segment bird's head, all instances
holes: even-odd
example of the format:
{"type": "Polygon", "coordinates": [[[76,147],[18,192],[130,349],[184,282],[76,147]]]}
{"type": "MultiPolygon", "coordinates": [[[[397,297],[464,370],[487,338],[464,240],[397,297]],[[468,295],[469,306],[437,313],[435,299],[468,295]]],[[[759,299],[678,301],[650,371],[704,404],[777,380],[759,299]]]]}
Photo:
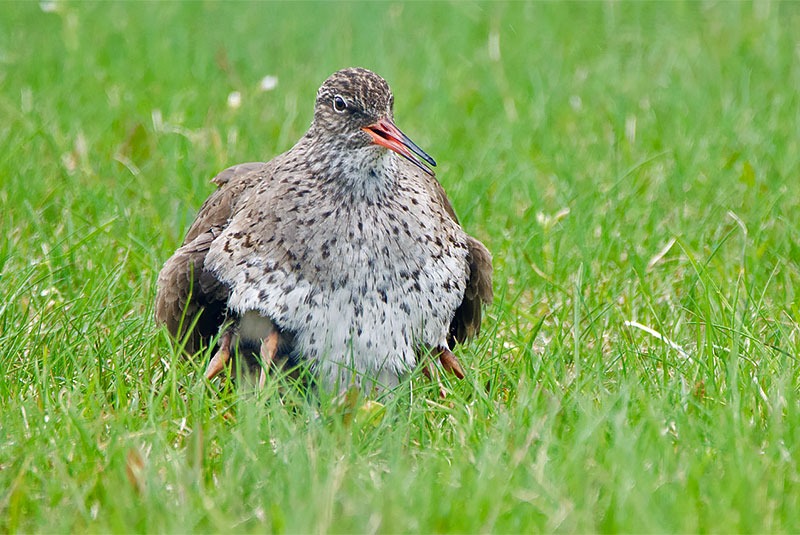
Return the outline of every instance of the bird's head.
{"type": "Polygon", "coordinates": [[[428,174],[434,175],[429,166],[436,166],[435,161],[402,132],[394,123],[393,116],[394,97],[387,82],[375,73],[363,68],[349,68],[335,72],[323,84],[317,92],[312,129],[334,139],[338,145],[351,149],[361,149],[369,147],[381,147],[393,151],[407,159],[428,174]]]}

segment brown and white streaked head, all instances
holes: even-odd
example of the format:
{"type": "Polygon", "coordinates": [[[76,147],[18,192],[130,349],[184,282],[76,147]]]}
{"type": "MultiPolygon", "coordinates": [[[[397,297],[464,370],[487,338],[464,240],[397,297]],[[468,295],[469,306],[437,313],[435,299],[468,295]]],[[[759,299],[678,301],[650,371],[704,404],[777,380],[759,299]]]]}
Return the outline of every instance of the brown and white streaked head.
{"type": "Polygon", "coordinates": [[[400,155],[430,175],[434,174],[430,168],[437,163],[394,124],[393,110],[394,98],[387,82],[375,73],[363,68],[347,68],[334,73],[322,84],[317,93],[313,122],[308,134],[337,151],[359,151],[366,150],[376,159],[384,154],[387,149],[400,155]]]}

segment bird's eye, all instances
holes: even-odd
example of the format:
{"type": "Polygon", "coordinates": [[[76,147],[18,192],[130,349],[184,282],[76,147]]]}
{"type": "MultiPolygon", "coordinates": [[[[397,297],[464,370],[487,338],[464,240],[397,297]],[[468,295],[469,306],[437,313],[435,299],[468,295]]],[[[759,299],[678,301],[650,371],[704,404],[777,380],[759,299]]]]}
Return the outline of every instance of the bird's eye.
{"type": "Polygon", "coordinates": [[[341,113],[347,109],[347,103],[343,97],[336,95],[333,99],[333,106],[334,110],[341,113]]]}

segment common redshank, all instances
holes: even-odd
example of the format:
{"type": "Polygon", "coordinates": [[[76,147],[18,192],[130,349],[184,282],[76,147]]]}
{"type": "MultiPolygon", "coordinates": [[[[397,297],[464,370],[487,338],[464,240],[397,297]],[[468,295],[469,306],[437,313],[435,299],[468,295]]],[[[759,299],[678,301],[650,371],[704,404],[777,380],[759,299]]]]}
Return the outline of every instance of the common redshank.
{"type": "Polygon", "coordinates": [[[260,382],[277,362],[308,367],[317,384],[332,391],[355,387],[365,392],[393,388],[418,365],[429,375],[428,355],[438,358],[443,368],[462,379],[464,371],[451,349],[480,331],[482,305],[492,302],[492,262],[488,248],[463,230],[444,191],[431,169],[436,162],[394,125],[392,93],[385,79],[364,68],[348,68],[330,75],[317,92],[313,121],[306,134],[288,151],[265,163],[244,163],[225,170],[212,180],[218,186],[201,208],[184,241],[159,274],[155,316],[192,354],[218,338],[218,349],[207,366],[206,378],[213,379],[233,356],[261,372],[260,382]]]}

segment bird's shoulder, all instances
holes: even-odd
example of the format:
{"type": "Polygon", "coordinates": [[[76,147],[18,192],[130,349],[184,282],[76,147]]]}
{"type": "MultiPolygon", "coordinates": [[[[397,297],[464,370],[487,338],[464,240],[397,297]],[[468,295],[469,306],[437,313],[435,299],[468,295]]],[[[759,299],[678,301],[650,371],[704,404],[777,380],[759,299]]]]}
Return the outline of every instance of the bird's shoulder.
{"type": "Polygon", "coordinates": [[[440,208],[446,216],[458,225],[460,225],[457,215],[448,197],[444,188],[435,175],[424,173],[407,162],[402,162],[406,171],[406,176],[413,180],[429,199],[432,204],[440,208]]]}

